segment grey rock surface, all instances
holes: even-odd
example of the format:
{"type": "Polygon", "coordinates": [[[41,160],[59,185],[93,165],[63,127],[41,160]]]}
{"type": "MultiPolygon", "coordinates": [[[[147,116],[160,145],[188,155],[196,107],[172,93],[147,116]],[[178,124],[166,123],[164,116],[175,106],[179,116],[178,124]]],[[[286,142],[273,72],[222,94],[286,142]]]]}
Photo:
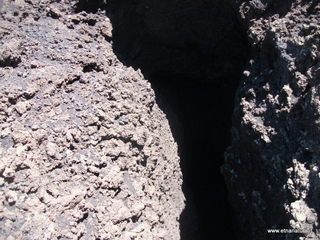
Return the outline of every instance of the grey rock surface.
{"type": "Polygon", "coordinates": [[[251,59],[245,70],[236,98],[236,105],[233,118],[232,143],[225,155],[226,160],[223,170],[230,193],[230,199],[237,213],[242,239],[266,240],[271,239],[320,239],[319,230],[319,216],[320,212],[319,203],[320,196],[319,147],[319,124],[320,50],[320,6],[319,1],[262,1],[234,1],[234,6],[243,24],[247,29],[248,37],[252,47],[251,59]],[[281,229],[296,230],[300,233],[268,233],[267,229],[281,229]]]}
{"type": "Polygon", "coordinates": [[[113,53],[111,42],[112,28],[110,21],[103,11],[93,14],[83,12],[75,13],[76,1],[23,0],[9,1],[4,0],[0,12],[0,239],[124,239],[148,239],[161,240],[180,239],[179,226],[179,216],[184,207],[184,197],[181,189],[182,179],[176,145],[173,139],[166,117],[156,104],[153,90],[140,72],[124,66],[113,53]]]}

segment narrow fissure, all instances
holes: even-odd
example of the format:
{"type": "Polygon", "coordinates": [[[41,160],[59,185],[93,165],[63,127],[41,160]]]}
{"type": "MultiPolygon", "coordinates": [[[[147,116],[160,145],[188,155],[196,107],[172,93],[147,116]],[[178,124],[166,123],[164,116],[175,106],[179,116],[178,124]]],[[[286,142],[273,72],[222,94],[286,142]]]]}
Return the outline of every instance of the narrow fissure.
{"type": "Polygon", "coordinates": [[[182,214],[180,220],[181,240],[202,239],[211,239],[215,236],[224,236],[224,239],[237,239],[236,229],[232,213],[231,207],[228,202],[228,198],[225,183],[220,171],[220,167],[223,163],[224,155],[224,151],[230,142],[230,137],[229,133],[231,122],[231,117],[233,106],[233,99],[235,86],[221,86],[209,83],[205,83],[201,84],[197,79],[188,79],[194,84],[171,84],[178,78],[171,79],[168,77],[164,79],[153,78],[153,88],[156,91],[160,106],[166,113],[170,121],[170,125],[174,131],[174,135],[179,147],[179,152],[181,159],[181,166],[184,177],[183,191],[187,199],[186,208],[182,214]]]}
{"type": "MultiPolygon", "coordinates": [[[[178,145],[184,179],[183,190],[186,197],[186,207],[180,217],[181,240],[198,239],[205,240],[220,236],[224,239],[237,239],[237,233],[232,209],[228,202],[228,194],[220,168],[223,163],[225,149],[231,143],[230,134],[231,122],[234,103],[235,92],[250,51],[244,30],[239,23],[231,6],[225,1],[188,0],[138,1],[110,0],[104,6],[113,26],[113,48],[118,57],[125,65],[140,68],[145,77],[150,81],[155,92],[158,104],[166,114],[178,145]]],[[[100,0],[90,2],[82,0],[78,7],[78,11],[84,10],[87,5],[87,12],[96,12],[105,2],[100,0]]]]}

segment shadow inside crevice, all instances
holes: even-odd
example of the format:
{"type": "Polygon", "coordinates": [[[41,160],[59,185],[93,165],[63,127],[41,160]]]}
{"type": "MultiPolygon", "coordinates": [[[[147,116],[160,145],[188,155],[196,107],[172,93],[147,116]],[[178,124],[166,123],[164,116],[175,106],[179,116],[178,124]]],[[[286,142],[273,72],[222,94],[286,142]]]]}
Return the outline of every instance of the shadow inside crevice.
{"type": "Polygon", "coordinates": [[[180,217],[181,240],[211,239],[217,236],[223,236],[223,239],[237,239],[236,230],[225,184],[220,168],[224,160],[224,151],[230,143],[230,130],[234,96],[240,77],[249,54],[249,49],[245,34],[232,10],[225,1],[189,0],[164,0],[160,1],[142,0],[138,1],[110,0],[105,4],[104,0],[89,1],[81,0],[77,11],[83,10],[88,5],[88,12],[95,12],[103,5],[112,23],[113,29],[113,50],[121,62],[136,69],[140,68],[145,77],[150,81],[155,92],[158,105],[166,114],[175,139],[178,145],[183,175],[183,189],[186,199],[186,207],[180,217]]]}
{"type": "Polygon", "coordinates": [[[203,84],[199,83],[194,79],[195,83],[184,86],[180,84],[173,84],[168,76],[166,80],[162,79],[158,81],[153,82],[152,86],[156,93],[159,105],[167,115],[175,138],[178,143],[181,162],[181,168],[184,176],[183,191],[186,197],[186,207],[180,217],[180,231],[182,240],[201,239],[211,239],[215,236],[223,236],[224,239],[238,239],[235,226],[233,212],[228,201],[228,196],[224,180],[220,172],[220,166],[222,165],[224,157],[224,150],[228,145],[230,141],[229,131],[231,123],[230,117],[232,113],[233,105],[233,98],[235,86],[221,86],[209,83],[203,84]]]}
{"type": "Polygon", "coordinates": [[[159,1],[136,1],[108,0],[107,14],[113,24],[113,49],[117,56],[125,65],[140,68],[145,77],[150,81],[155,92],[158,105],[167,115],[174,137],[178,144],[180,158],[183,175],[183,190],[186,197],[186,207],[180,217],[181,240],[211,239],[215,236],[221,236],[225,239],[237,239],[236,231],[232,209],[228,201],[227,189],[220,168],[224,161],[224,151],[230,143],[230,131],[234,97],[238,82],[249,54],[249,50],[245,35],[232,10],[224,1],[184,1],[180,0],[172,1],[167,0],[159,1]]]}

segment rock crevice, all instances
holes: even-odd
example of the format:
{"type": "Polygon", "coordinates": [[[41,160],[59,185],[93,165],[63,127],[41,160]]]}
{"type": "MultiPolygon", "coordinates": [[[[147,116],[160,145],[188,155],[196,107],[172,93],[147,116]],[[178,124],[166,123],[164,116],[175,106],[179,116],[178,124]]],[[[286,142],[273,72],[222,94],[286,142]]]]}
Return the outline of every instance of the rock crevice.
{"type": "Polygon", "coordinates": [[[0,234],[5,239],[137,239],[171,240],[208,239],[221,234],[226,239],[257,240],[278,239],[318,239],[319,189],[319,57],[319,26],[320,6],[318,1],[231,0],[227,1],[188,0],[136,1],[112,0],[40,0],[2,0],[0,6],[0,234]],[[276,229],[288,229],[280,234],[267,232],[276,229]]]}

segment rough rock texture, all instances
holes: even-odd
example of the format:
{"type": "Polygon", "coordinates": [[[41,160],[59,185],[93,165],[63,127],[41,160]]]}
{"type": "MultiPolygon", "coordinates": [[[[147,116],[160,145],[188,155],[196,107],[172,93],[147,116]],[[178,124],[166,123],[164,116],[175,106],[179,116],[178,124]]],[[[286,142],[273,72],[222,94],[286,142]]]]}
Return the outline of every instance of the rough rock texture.
{"type": "Polygon", "coordinates": [[[181,189],[182,180],[176,146],[166,118],[156,104],[153,90],[140,72],[122,65],[111,50],[112,27],[104,12],[93,14],[83,12],[75,13],[76,1],[18,0],[3,2],[0,14],[0,233],[0,239],[151,239],[180,239],[178,219],[184,206],[184,199],[181,189]]]}
{"type": "Polygon", "coordinates": [[[234,1],[234,5],[243,23],[247,28],[249,40],[253,48],[250,61],[243,75],[242,81],[237,94],[232,133],[233,142],[226,154],[226,161],[223,170],[230,192],[230,198],[238,215],[243,239],[265,240],[270,239],[320,239],[319,222],[320,207],[319,203],[320,191],[319,153],[320,105],[320,50],[320,6],[319,1],[303,1],[299,0],[291,1],[254,0],[252,1],[234,1]],[[291,234],[287,233],[277,234],[268,234],[266,229],[285,229],[295,229],[302,233],[291,234]]]}

